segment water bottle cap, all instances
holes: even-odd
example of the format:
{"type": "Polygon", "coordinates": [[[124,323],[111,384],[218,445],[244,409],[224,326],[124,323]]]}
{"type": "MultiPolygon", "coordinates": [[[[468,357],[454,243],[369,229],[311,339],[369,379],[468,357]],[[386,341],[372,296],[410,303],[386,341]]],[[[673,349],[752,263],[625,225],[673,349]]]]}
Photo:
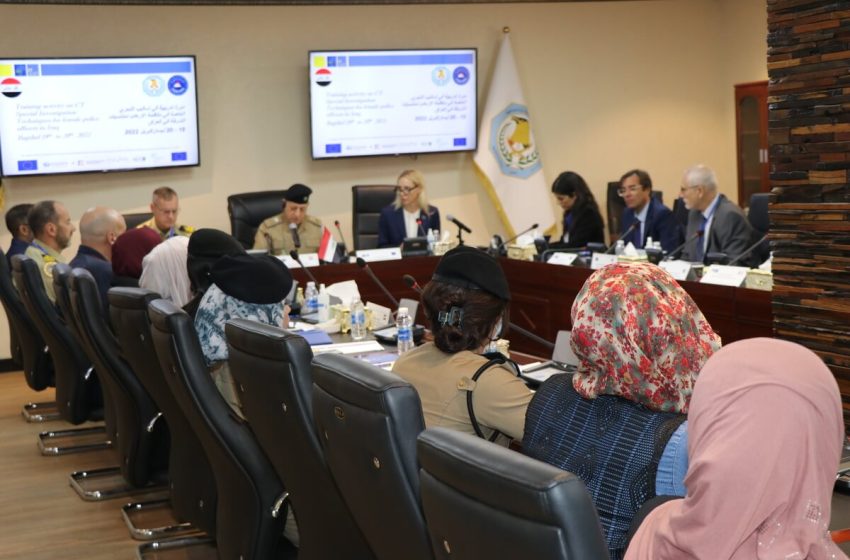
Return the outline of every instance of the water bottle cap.
{"type": "Polygon", "coordinates": [[[309,287],[311,286],[315,288],[315,282],[311,281],[308,281],[307,283],[307,287],[309,287]]]}
{"type": "Polygon", "coordinates": [[[407,316],[409,312],[408,308],[406,307],[399,307],[398,310],[398,315],[401,316],[407,316]]]}

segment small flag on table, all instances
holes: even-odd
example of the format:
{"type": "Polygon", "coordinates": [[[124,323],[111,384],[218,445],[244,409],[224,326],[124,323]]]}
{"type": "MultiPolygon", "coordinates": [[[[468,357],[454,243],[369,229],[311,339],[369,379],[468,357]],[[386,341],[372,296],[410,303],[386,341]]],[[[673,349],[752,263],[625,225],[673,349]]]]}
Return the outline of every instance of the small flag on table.
{"type": "Polygon", "coordinates": [[[330,230],[326,227],[324,227],[318,253],[320,260],[327,262],[334,262],[334,258],[337,248],[337,242],[333,237],[330,230]]]}

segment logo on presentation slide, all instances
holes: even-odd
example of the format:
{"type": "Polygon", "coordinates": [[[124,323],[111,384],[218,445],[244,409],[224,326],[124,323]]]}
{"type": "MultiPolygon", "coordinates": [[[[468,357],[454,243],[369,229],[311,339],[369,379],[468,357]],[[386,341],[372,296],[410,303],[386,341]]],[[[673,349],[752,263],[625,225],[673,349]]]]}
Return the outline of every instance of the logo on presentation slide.
{"type": "Polygon", "coordinates": [[[187,80],[183,77],[178,75],[174,75],[169,79],[168,84],[168,88],[171,93],[178,96],[183,94],[187,91],[188,87],[187,80]]]}
{"type": "Polygon", "coordinates": [[[164,93],[166,85],[163,83],[163,79],[159,76],[149,76],[143,80],[143,89],[146,94],[150,96],[155,97],[162,95],[164,93]]]}
{"type": "Polygon", "coordinates": [[[442,86],[447,84],[450,78],[449,71],[446,67],[441,66],[435,68],[432,72],[432,80],[434,84],[438,86],[442,86]]]}
{"type": "Polygon", "coordinates": [[[459,85],[464,85],[469,81],[470,75],[469,70],[463,66],[459,66],[454,70],[453,74],[453,78],[455,82],[459,85]]]}
{"type": "Polygon", "coordinates": [[[500,167],[503,174],[526,179],[541,169],[541,162],[532,132],[527,109],[524,105],[512,103],[494,117],[492,121],[490,140],[490,147],[500,167]]]}
{"type": "Polygon", "coordinates": [[[0,81],[0,93],[6,97],[11,98],[18,97],[22,92],[21,82],[18,79],[9,77],[0,81]]]}
{"type": "Polygon", "coordinates": [[[315,72],[315,80],[316,84],[323,87],[328,86],[331,82],[331,72],[326,68],[321,68],[315,72]]]}

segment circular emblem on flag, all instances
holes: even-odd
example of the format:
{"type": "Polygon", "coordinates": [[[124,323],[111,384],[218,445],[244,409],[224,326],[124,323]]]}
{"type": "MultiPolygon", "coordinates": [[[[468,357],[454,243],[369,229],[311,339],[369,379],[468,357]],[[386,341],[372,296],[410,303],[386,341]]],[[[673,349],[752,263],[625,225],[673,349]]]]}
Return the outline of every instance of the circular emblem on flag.
{"type": "Polygon", "coordinates": [[[321,68],[315,72],[315,80],[316,84],[323,87],[328,86],[331,82],[331,73],[329,69],[325,68],[321,68]]]}
{"type": "Polygon", "coordinates": [[[460,85],[465,85],[469,80],[470,74],[468,69],[462,66],[460,66],[454,69],[453,76],[454,82],[460,85]]]}
{"type": "Polygon", "coordinates": [[[450,78],[450,74],[449,69],[443,66],[439,66],[432,70],[432,80],[435,85],[442,86],[447,84],[450,78]]]}
{"type": "Polygon", "coordinates": [[[143,81],[143,89],[146,94],[150,96],[155,97],[162,95],[165,91],[166,85],[160,76],[148,76],[143,81]]]}
{"type": "Polygon", "coordinates": [[[188,87],[188,83],[186,79],[182,76],[178,75],[174,75],[169,79],[168,84],[168,88],[171,93],[178,96],[182,95],[186,92],[188,87]]]}
{"type": "Polygon", "coordinates": [[[6,97],[11,98],[17,97],[22,93],[22,89],[20,81],[15,78],[10,77],[3,79],[0,83],[0,93],[6,97]]]}
{"type": "Polygon", "coordinates": [[[541,162],[533,136],[529,119],[527,108],[523,105],[512,103],[494,117],[491,123],[490,148],[503,174],[526,179],[541,169],[541,162]]]}

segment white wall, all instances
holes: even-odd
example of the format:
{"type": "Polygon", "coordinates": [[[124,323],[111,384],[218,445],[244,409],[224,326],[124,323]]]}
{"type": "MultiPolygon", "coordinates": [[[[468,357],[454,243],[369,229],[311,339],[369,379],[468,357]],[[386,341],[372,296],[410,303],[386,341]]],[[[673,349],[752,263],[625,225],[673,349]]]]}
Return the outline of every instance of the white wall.
{"type": "MultiPolygon", "coordinates": [[[[180,7],[0,5],[5,56],[54,56],[195,54],[198,58],[202,166],[194,169],[16,179],[4,181],[7,205],[49,198],[62,200],[76,219],[88,206],[105,203],[123,212],[144,210],[154,187],[167,183],[181,193],[182,223],[229,230],[225,200],[230,193],[283,187],[301,181],[315,188],[310,210],[328,222],[339,219],[350,241],[350,185],[393,181],[400,170],[413,166],[424,171],[432,200],[445,213],[455,213],[475,230],[469,241],[482,244],[502,227],[473,171],[470,154],[315,162],[310,159],[306,54],[309,49],[398,48],[473,46],[479,48],[480,102],[483,106],[503,25],[508,25],[548,182],[569,168],[583,174],[602,203],[605,184],[633,166],[648,169],[669,205],[677,192],[682,169],[700,161],[716,167],[723,192],[735,193],[733,84],[766,78],[766,0],[647,0],[630,2],[380,6],[184,6],[180,7]]],[[[6,322],[0,322],[0,356],[8,356],[6,322]]],[[[9,237],[3,232],[0,243],[8,247],[9,237]]]]}

